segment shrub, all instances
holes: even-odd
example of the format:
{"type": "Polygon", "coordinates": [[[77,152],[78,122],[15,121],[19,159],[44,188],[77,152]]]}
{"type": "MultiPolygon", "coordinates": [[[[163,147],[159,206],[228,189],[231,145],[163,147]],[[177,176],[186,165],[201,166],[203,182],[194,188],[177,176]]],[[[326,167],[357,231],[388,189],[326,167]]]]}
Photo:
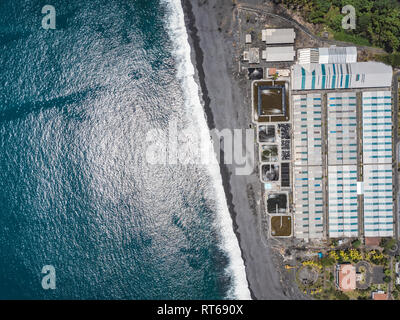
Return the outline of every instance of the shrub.
{"type": "Polygon", "coordinates": [[[320,259],[320,261],[321,265],[325,267],[328,267],[334,265],[336,260],[332,257],[327,256],[320,259]]]}
{"type": "Polygon", "coordinates": [[[352,246],[355,248],[357,248],[361,245],[361,241],[357,239],[358,240],[356,240],[352,242],[352,246]]]}

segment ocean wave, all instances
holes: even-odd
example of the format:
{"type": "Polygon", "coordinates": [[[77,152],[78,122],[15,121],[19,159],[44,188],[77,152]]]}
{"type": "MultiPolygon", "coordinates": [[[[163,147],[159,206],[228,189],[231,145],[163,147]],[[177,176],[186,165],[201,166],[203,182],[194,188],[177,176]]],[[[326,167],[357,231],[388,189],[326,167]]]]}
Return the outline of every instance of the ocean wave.
{"type": "MultiPolygon", "coordinates": [[[[167,29],[173,45],[173,55],[176,61],[177,67],[177,77],[181,84],[184,96],[185,106],[188,110],[187,114],[191,116],[196,124],[203,143],[202,151],[212,152],[212,144],[203,109],[199,95],[199,89],[194,77],[195,73],[193,65],[191,61],[191,49],[188,40],[188,36],[185,25],[183,9],[180,0],[161,0],[166,4],[170,11],[168,17],[167,29]]],[[[227,295],[227,298],[246,299],[251,299],[245,272],[244,262],[243,262],[237,238],[233,231],[232,220],[228,209],[218,162],[215,156],[209,156],[210,163],[206,165],[213,183],[217,205],[217,221],[222,237],[221,247],[228,255],[230,262],[226,270],[233,279],[233,286],[227,295]]]]}

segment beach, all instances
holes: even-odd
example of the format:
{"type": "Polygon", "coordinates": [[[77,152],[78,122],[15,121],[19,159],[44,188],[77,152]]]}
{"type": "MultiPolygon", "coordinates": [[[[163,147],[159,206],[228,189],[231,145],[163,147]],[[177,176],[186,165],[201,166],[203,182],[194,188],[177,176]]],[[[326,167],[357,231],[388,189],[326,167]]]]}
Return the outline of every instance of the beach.
{"type": "MultiPolygon", "coordinates": [[[[229,129],[247,129],[252,127],[251,118],[251,107],[245,103],[246,91],[244,85],[250,85],[234,76],[238,69],[234,59],[233,45],[234,7],[231,1],[218,1],[212,0],[206,1],[182,0],[185,14],[185,19],[192,51],[192,60],[197,72],[197,81],[201,90],[200,94],[206,115],[209,128],[218,130],[229,129]],[[223,22],[218,24],[218,17],[223,22]]],[[[261,196],[261,184],[258,178],[257,164],[255,162],[253,174],[247,175],[235,175],[235,164],[226,165],[221,161],[220,168],[228,206],[233,222],[233,226],[235,233],[238,238],[250,291],[253,299],[302,299],[302,295],[292,283],[282,278],[282,271],[277,266],[282,266],[279,255],[273,249],[264,226],[265,217],[262,213],[261,196]]]]}

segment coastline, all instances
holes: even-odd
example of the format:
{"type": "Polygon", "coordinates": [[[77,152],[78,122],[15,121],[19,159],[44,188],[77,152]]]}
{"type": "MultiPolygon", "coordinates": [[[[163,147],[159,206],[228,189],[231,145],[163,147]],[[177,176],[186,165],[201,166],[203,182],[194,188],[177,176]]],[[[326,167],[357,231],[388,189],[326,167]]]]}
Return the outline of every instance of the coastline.
{"type": "MultiPolygon", "coordinates": [[[[244,104],[241,87],[234,77],[229,67],[232,63],[233,53],[226,49],[231,45],[231,41],[225,38],[218,27],[215,12],[216,1],[202,1],[199,6],[199,2],[188,0],[181,0],[191,49],[192,62],[196,71],[196,79],[200,88],[202,101],[209,129],[248,129],[251,122],[250,107],[244,104]]],[[[262,224],[262,216],[260,211],[261,187],[257,174],[253,173],[248,176],[238,176],[234,174],[235,164],[227,165],[220,161],[220,170],[227,203],[232,220],[234,232],[238,239],[242,257],[246,271],[246,276],[252,299],[302,299],[301,295],[292,287],[286,288],[283,284],[277,266],[277,259],[268,243],[262,224]],[[251,206],[251,202],[258,204],[251,206]]],[[[233,7],[221,2],[217,4],[230,15],[233,7]]]]}
{"type": "MultiPolygon", "coordinates": [[[[201,99],[201,91],[197,81],[196,70],[192,61],[191,50],[188,34],[186,27],[184,11],[180,0],[171,0],[167,3],[170,5],[171,13],[168,22],[168,33],[175,49],[172,51],[179,71],[177,74],[177,78],[181,85],[185,106],[190,112],[192,119],[197,125],[196,129],[201,136],[204,143],[203,147],[207,150],[207,156],[210,156],[209,152],[213,147],[212,140],[208,138],[210,133],[203,107],[201,99]]],[[[248,300],[252,297],[248,288],[244,263],[242,258],[238,240],[232,227],[232,221],[227,204],[219,164],[215,156],[211,154],[210,162],[205,166],[212,180],[212,191],[215,197],[216,220],[221,238],[220,247],[227,255],[229,263],[225,269],[226,275],[231,278],[232,282],[224,297],[226,299],[235,299],[248,300]]]]}

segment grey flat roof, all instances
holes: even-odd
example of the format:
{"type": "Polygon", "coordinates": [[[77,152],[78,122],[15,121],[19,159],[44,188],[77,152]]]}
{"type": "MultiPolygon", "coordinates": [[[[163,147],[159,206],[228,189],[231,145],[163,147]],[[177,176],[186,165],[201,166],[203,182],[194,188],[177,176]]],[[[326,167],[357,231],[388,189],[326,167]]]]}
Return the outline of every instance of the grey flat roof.
{"type": "Polygon", "coordinates": [[[287,29],[263,29],[262,32],[262,41],[264,41],[268,44],[277,44],[290,43],[294,43],[295,36],[296,36],[295,32],[293,28],[289,28],[287,29]]]}
{"type": "Polygon", "coordinates": [[[271,62],[276,61],[293,61],[295,56],[295,52],[293,46],[285,46],[283,47],[267,47],[265,51],[266,51],[266,60],[271,62]]]}

